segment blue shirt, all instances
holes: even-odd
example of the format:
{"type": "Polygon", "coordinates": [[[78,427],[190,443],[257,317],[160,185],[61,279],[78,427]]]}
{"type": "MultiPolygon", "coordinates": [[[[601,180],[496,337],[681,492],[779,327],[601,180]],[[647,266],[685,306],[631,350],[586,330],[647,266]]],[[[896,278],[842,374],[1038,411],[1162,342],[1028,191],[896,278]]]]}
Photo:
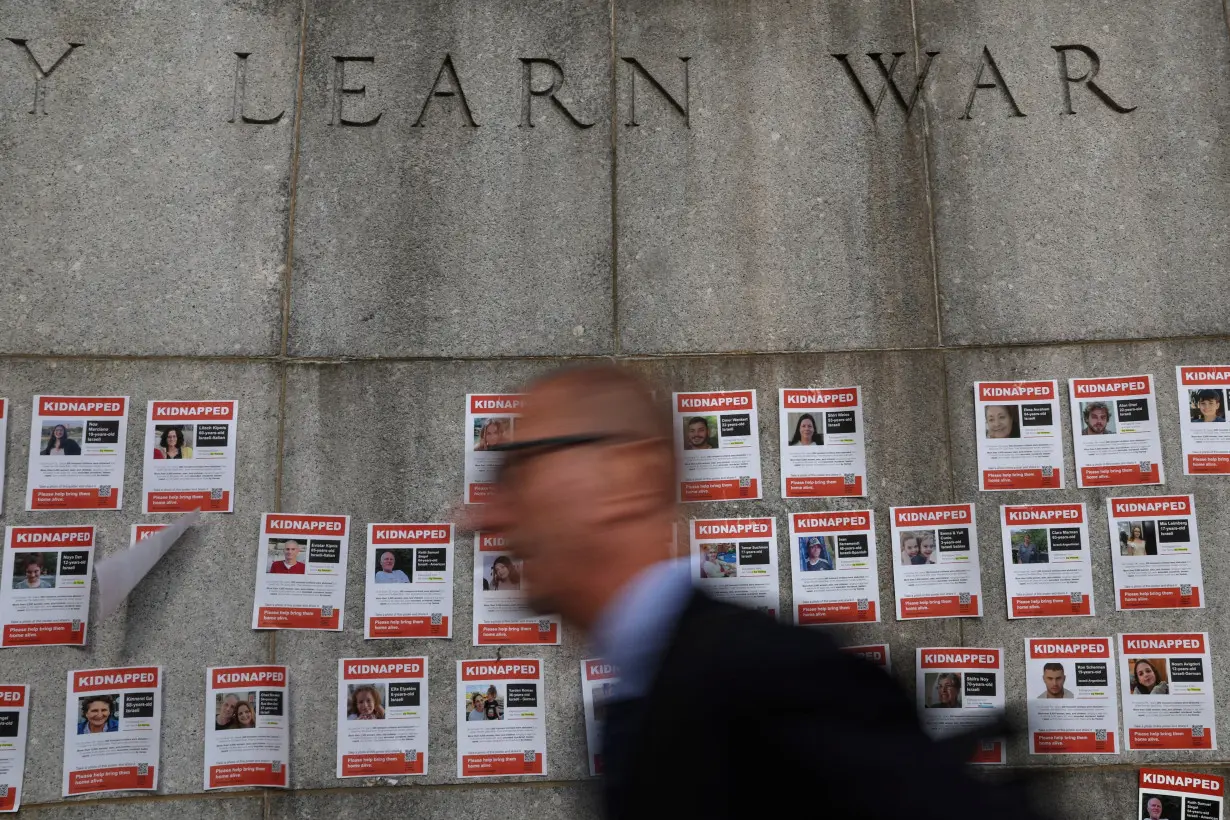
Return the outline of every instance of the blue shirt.
{"type": "Polygon", "coordinates": [[[596,655],[615,666],[619,677],[614,689],[614,698],[622,699],[638,698],[647,695],[659,667],[661,657],[674,631],[674,627],[693,592],[688,559],[675,559],[659,562],[643,570],[624,586],[597,619],[590,636],[591,647],[596,655]]]}

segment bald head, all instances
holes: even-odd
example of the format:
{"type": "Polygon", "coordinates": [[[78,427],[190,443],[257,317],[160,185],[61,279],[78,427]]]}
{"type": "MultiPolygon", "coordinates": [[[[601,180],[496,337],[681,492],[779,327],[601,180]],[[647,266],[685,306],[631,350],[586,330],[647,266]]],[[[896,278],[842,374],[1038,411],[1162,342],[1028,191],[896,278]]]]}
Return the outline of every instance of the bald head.
{"type": "Polygon", "coordinates": [[[536,379],[525,388],[522,413],[516,424],[516,441],[504,457],[504,467],[490,503],[474,513],[475,528],[500,531],[523,566],[524,591],[532,607],[541,612],[557,612],[585,628],[608,599],[635,573],[669,556],[674,521],[675,471],[671,415],[643,380],[609,363],[566,368],[536,379]]]}

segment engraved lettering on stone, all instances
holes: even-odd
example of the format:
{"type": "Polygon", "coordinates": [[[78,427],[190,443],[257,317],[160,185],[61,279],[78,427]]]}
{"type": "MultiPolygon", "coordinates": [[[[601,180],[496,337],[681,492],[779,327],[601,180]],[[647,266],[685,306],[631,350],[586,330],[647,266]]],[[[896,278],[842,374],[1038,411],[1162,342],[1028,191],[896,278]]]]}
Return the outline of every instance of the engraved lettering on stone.
{"type": "Polygon", "coordinates": [[[48,114],[46,99],[48,80],[57,69],[69,56],[76,49],[84,45],[83,43],[69,43],[67,48],[48,69],[44,69],[30,48],[26,39],[16,38],[5,38],[10,42],[23,49],[36,69],[34,96],[34,102],[29,114],[37,114],[41,110],[44,115],[48,114]]]}
{"type": "Polygon", "coordinates": [[[1012,108],[1012,117],[1026,117],[1018,106],[988,47],[984,46],[980,63],[968,100],[964,113],[958,120],[972,120],[971,111],[974,104],[977,91],[981,89],[1000,89],[1012,108]],[[992,82],[983,82],[983,76],[986,71],[990,72],[992,82]]]}
{"type": "Polygon", "coordinates": [[[466,98],[463,87],[457,74],[450,54],[446,54],[443,60],[432,87],[425,100],[419,115],[411,127],[424,127],[424,118],[433,100],[438,97],[442,98],[455,97],[459,100],[462,112],[465,118],[465,124],[469,127],[480,127],[474,119],[466,98]],[[447,75],[449,86],[442,87],[441,82],[447,75]]]}
{"type": "Polygon", "coordinates": [[[1100,59],[1094,50],[1084,45],[1074,44],[1072,45],[1051,46],[1057,54],[1065,107],[1064,114],[1072,115],[1076,114],[1072,103],[1071,86],[1082,82],[1101,101],[1112,110],[1118,113],[1129,113],[1136,110],[1137,106],[1126,107],[1119,104],[1092,80],[1100,72],[1100,59]],[[1079,52],[1087,58],[1090,66],[1084,75],[1077,77],[1071,76],[1067,56],[1069,51],[1079,52]]]}
{"type": "Polygon", "coordinates": [[[349,119],[345,116],[344,105],[348,96],[366,97],[366,84],[351,87],[346,85],[345,69],[348,63],[367,63],[374,64],[375,56],[334,56],[334,86],[333,101],[329,125],[339,124],[344,126],[361,127],[367,127],[372,126],[379,122],[383,112],[379,112],[372,118],[365,120],[355,120],[349,119]]]}
{"type": "Polygon", "coordinates": [[[622,60],[629,65],[630,89],[630,104],[629,119],[625,126],[636,127],[641,123],[637,120],[636,101],[637,78],[638,74],[650,84],[684,119],[686,127],[690,129],[690,90],[689,57],[683,56],[678,58],[683,64],[683,100],[682,104],[664,88],[662,84],[635,58],[623,56],[622,60]]]}
{"type": "Polygon", "coordinates": [[[233,124],[238,119],[241,123],[264,125],[278,123],[284,115],[285,109],[272,117],[265,118],[248,116],[244,111],[246,94],[245,95],[247,68],[247,61],[251,53],[235,52],[237,59],[236,65],[232,108],[231,117],[226,121],[233,124]]]}
{"type": "Polygon", "coordinates": [[[901,58],[907,52],[892,52],[892,62],[886,67],[883,60],[883,54],[879,52],[868,52],[867,56],[874,62],[884,82],[874,100],[873,100],[848,59],[848,54],[830,54],[839,61],[874,120],[886,95],[890,90],[908,120],[923,89],[933,60],[940,52],[930,50],[926,55],[926,60],[918,74],[908,103],[895,79],[895,71],[901,58]]]}
{"type": "Polygon", "coordinates": [[[524,58],[519,58],[522,64],[522,117],[520,126],[534,128],[532,110],[533,98],[546,96],[557,110],[561,112],[572,124],[582,129],[593,127],[594,122],[586,123],[578,119],[555,94],[564,86],[564,72],[558,63],[553,60],[545,58],[524,58]],[[546,88],[534,89],[534,68],[539,65],[547,67],[551,74],[550,84],[546,88]]]}

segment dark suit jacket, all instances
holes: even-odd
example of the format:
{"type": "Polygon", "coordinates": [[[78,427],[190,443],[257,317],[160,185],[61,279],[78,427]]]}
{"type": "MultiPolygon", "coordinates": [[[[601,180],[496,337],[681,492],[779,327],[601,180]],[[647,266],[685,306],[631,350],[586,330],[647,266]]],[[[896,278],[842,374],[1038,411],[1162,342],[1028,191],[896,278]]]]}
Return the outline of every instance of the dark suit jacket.
{"type": "Polygon", "coordinates": [[[926,738],[918,723],[914,703],[889,676],[860,658],[842,652],[822,633],[783,625],[763,615],[695,594],[684,610],[647,698],[607,706],[604,786],[609,818],[752,818],[786,816],[879,820],[1025,820],[1032,817],[1022,785],[992,785],[972,775],[966,761],[974,749],[972,736],[938,744],[926,738]]]}

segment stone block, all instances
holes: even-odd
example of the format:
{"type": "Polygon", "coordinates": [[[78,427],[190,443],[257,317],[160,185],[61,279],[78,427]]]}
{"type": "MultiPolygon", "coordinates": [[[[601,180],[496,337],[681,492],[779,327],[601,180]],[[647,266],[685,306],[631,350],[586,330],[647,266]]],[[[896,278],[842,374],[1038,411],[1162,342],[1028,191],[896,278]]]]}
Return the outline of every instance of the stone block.
{"type": "Polygon", "coordinates": [[[772,515],[778,526],[780,602],[787,619],[793,611],[788,514],[813,510],[874,509],[882,618],[878,624],[854,625],[832,631],[845,644],[890,643],[895,677],[912,692],[915,648],[959,644],[961,625],[955,620],[896,621],[888,510],[893,505],[951,502],[951,484],[943,433],[945,412],[942,392],[936,389],[944,377],[939,353],[886,353],[800,354],[728,358],[692,357],[634,361],[628,365],[653,381],[664,392],[757,388],[764,497],[760,501],[681,504],[680,544],[685,552],[688,546],[686,519],[772,515]],[[780,493],[780,452],[777,409],[779,387],[838,387],[858,384],[864,391],[864,422],[866,431],[869,497],[864,499],[782,499],[780,493]],[[909,424],[902,423],[904,408],[908,407],[909,424]]]}
{"type": "Polygon", "coordinates": [[[188,817],[198,820],[263,820],[263,798],[249,794],[242,796],[215,795],[193,799],[162,800],[147,798],[119,801],[94,801],[82,804],[66,803],[22,807],[21,814],[33,816],[45,820],[141,820],[152,815],[188,817]]]}
{"type": "MultiPolygon", "coordinates": [[[[976,500],[987,608],[985,617],[963,628],[964,645],[1004,648],[1009,716],[1026,726],[1024,644],[1025,637],[1115,636],[1119,633],[1205,631],[1210,634],[1218,715],[1224,716],[1230,694],[1220,683],[1230,671],[1230,658],[1222,644],[1230,624],[1230,615],[1216,603],[1226,595],[1225,579],[1230,563],[1218,546],[1220,533],[1230,526],[1230,486],[1218,477],[1182,476],[1175,366],[1230,361],[1230,342],[1182,341],[1033,348],[1006,348],[947,352],[947,377],[951,424],[953,477],[960,498],[976,500]],[[1062,492],[978,492],[972,384],[976,380],[1057,378],[1061,386],[1066,472],[1073,474],[1071,417],[1067,406],[1067,380],[1074,377],[1149,373],[1155,377],[1166,481],[1162,487],[1077,489],[1073,478],[1062,492]],[[1115,611],[1110,542],[1105,505],[1109,496],[1189,494],[1194,495],[1202,549],[1202,564],[1208,604],[1203,610],[1115,611]],[[1048,618],[1008,620],[998,506],[1010,503],[1084,502],[1088,510],[1096,613],[1094,618],[1048,618]]],[[[1119,756],[1031,756],[1024,734],[1009,749],[1010,764],[1064,766],[1121,761],[1186,765],[1225,759],[1225,752],[1124,752],[1119,756]]]]}
{"type": "MultiPolygon", "coordinates": [[[[430,639],[363,641],[366,524],[376,522],[451,521],[462,498],[463,433],[466,392],[514,392],[523,381],[550,366],[544,362],[439,362],[295,367],[288,376],[283,508],[292,512],[346,512],[353,517],[343,633],[283,631],[277,634],[277,658],[292,668],[291,706],[295,719],[291,774],[293,788],[321,788],[363,784],[368,780],[336,779],[336,721],[334,717],[338,658],[420,655],[428,657],[430,710],[428,774],[392,780],[408,786],[457,781],[456,660],[497,657],[496,648],[472,646],[472,534],[457,533],[454,566],[454,636],[452,640],[430,639]]],[[[586,655],[581,633],[565,626],[560,647],[505,647],[501,656],[543,658],[547,705],[548,780],[574,780],[588,777],[579,663],[586,655]]]]}
{"type": "Polygon", "coordinates": [[[612,348],[609,87],[609,13],[606,3],[587,0],[564,9],[543,0],[495,6],[473,0],[410,4],[387,0],[309,2],[290,340],[291,351],[299,355],[481,356],[602,353],[612,348]],[[556,95],[538,94],[555,80],[556,95]]]}
{"type": "Polygon", "coordinates": [[[1104,2],[1069,3],[1055,0],[1024,6],[992,0],[928,0],[917,5],[919,42],[926,52],[937,51],[926,94],[943,338],[949,344],[1017,343],[1213,334],[1225,330],[1225,301],[1220,279],[1230,262],[1230,247],[1217,239],[1230,231],[1230,187],[1223,183],[1230,160],[1230,46],[1221,4],[1167,1],[1124,8],[1104,2]],[[974,93],[976,80],[990,87],[974,93]]]}
{"type": "Polygon", "coordinates": [[[294,792],[270,795],[270,820],[351,820],[379,816],[411,816],[425,820],[451,820],[457,816],[476,820],[502,820],[509,817],[531,817],[543,820],[579,820],[601,817],[601,801],[597,782],[581,784],[554,784],[538,787],[513,785],[496,788],[475,785],[467,788],[395,790],[386,788],[374,789],[349,789],[326,793],[294,792]]]}
{"type": "Polygon", "coordinates": [[[0,163],[7,205],[0,213],[0,250],[6,273],[0,316],[0,352],[45,354],[264,355],[280,350],[282,275],[285,259],[300,13],[296,0],[249,3],[140,2],[51,4],[4,0],[0,5],[0,163]],[[235,104],[240,79],[246,101],[242,116],[271,118],[284,111],[278,122],[269,125],[243,124],[235,104]]]}
{"type": "Polygon", "coordinates": [[[66,675],[69,670],[152,664],[163,666],[163,735],[159,792],[167,795],[202,791],[205,669],[211,665],[257,663],[268,660],[268,637],[250,630],[253,556],[257,541],[260,512],[274,508],[277,447],[278,378],[275,367],[263,364],[9,359],[0,364],[0,379],[13,410],[9,425],[4,525],[95,524],[99,546],[95,560],[129,547],[131,524],[169,522],[172,515],[142,516],[140,500],[146,406],[150,399],[235,398],[239,403],[235,514],[205,516],[154,569],[121,609],[102,623],[97,617],[98,590],[93,588],[87,647],[28,647],[0,649],[3,681],[32,685],[24,802],[30,804],[60,800],[66,675]],[[41,392],[86,395],[128,394],[131,398],[126,456],[124,507],[123,511],[26,513],[24,503],[32,395],[41,392]]]}
{"type": "MultiPolygon", "coordinates": [[[[910,4],[896,0],[800,4],[779,0],[739,6],[628,0],[616,4],[617,57],[616,138],[618,157],[617,217],[620,350],[629,353],[784,351],[928,346],[937,342],[921,119],[887,96],[874,119],[835,54],[843,54],[874,96],[881,81],[867,51],[909,51],[913,42],[910,4]]],[[[894,69],[908,101],[913,83],[913,59],[906,55],[894,69]]]]}

